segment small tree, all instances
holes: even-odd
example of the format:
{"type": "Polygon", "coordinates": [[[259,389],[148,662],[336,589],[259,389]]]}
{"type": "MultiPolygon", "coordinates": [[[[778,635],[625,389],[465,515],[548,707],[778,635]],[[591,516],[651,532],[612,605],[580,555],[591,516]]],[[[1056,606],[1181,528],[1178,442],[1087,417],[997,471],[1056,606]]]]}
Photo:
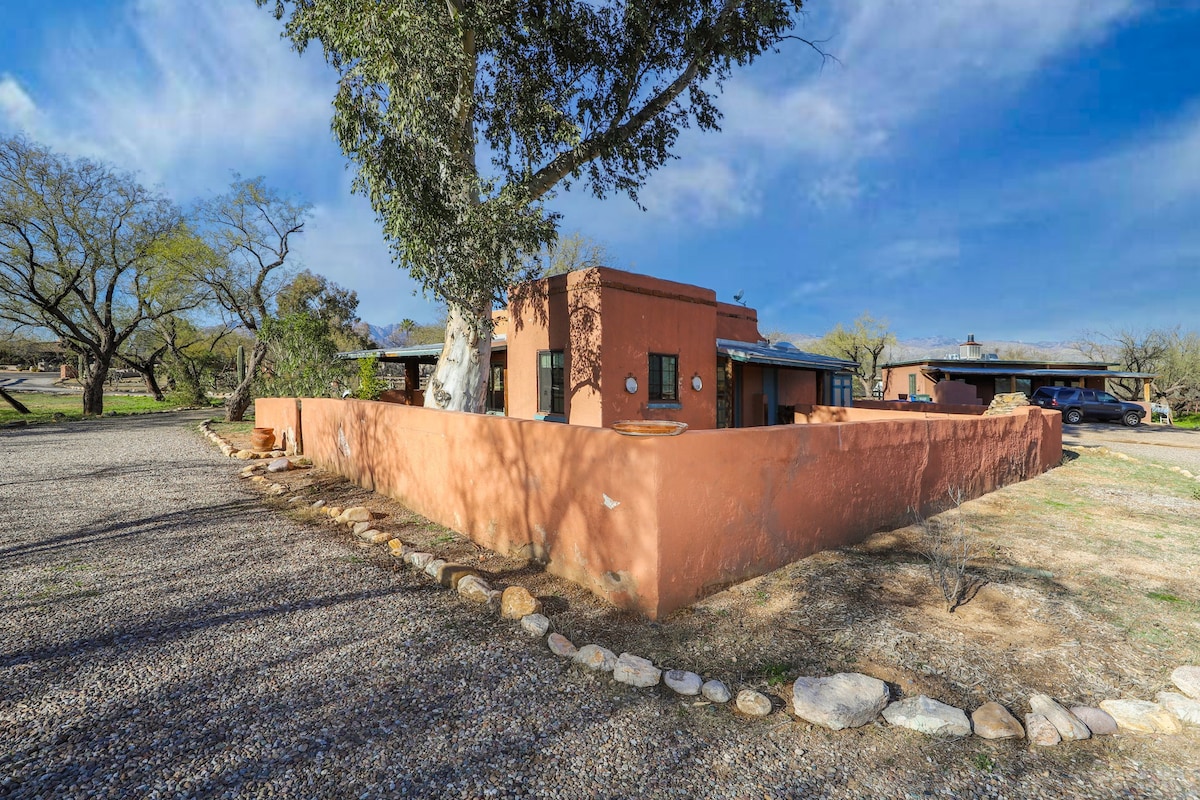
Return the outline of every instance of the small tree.
{"type": "Polygon", "coordinates": [[[291,313],[279,319],[267,318],[261,328],[258,340],[266,346],[269,359],[268,369],[259,378],[262,396],[323,397],[337,395],[336,388],[346,381],[350,371],[348,365],[335,359],[337,348],[324,321],[308,312],[291,313]]]}
{"type": "Polygon", "coordinates": [[[378,362],[375,356],[358,360],[358,374],[359,384],[355,394],[357,398],[367,400],[378,400],[381,395],[388,387],[388,382],[378,375],[378,362]]]}
{"type": "Polygon", "coordinates": [[[275,297],[282,283],[281,272],[290,255],[291,237],[302,232],[310,210],[308,205],[292,201],[267,186],[262,178],[248,179],[236,178],[228,193],[200,205],[199,215],[208,244],[217,257],[196,275],[211,289],[216,301],[227,314],[231,323],[241,326],[256,337],[248,357],[245,377],[234,388],[225,403],[227,421],[241,421],[253,398],[251,389],[267,351],[267,343],[260,334],[274,307],[275,297]]]}
{"type": "Polygon", "coordinates": [[[880,366],[889,348],[896,344],[896,337],[890,330],[886,320],[877,320],[865,311],[848,329],[839,323],[812,346],[816,352],[856,362],[857,366],[853,372],[859,380],[861,391],[855,393],[869,398],[881,375],[880,366]]]}

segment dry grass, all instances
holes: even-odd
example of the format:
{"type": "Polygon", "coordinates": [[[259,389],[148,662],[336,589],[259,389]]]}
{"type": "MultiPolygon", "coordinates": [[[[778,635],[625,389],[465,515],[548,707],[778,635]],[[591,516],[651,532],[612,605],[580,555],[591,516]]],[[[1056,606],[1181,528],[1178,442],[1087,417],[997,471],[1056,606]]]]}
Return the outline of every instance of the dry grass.
{"type": "MultiPolygon", "coordinates": [[[[969,572],[984,583],[970,600],[950,614],[930,578],[916,526],[877,534],[855,547],[822,553],[723,591],[656,623],[614,609],[587,592],[532,565],[482,549],[459,534],[426,521],[398,504],[317,469],[287,473],[292,490],[339,505],[366,504],[386,515],[377,527],[390,531],[410,545],[477,568],[497,584],[520,583],[542,598],[556,628],[578,644],[593,642],[726,681],[732,687],[753,686],[776,696],[782,706],[795,676],[855,670],[883,678],[902,696],[922,693],[969,709],[991,699],[1019,709],[1030,692],[1042,690],[1068,703],[1093,704],[1106,697],[1154,697],[1175,665],[1200,662],[1200,484],[1167,470],[1086,451],[1067,451],[1063,466],[1037,478],[966,503],[955,512],[976,542],[969,572]]],[[[395,568],[384,547],[365,548],[322,516],[293,508],[287,513],[347,542],[348,556],[395,568]]]]}

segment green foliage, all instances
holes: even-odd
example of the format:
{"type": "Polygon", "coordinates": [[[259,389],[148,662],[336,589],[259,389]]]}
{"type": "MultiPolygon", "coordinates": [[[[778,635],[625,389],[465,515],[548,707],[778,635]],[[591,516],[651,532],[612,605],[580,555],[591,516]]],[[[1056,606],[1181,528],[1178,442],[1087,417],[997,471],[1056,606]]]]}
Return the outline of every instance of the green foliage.
{"type": "Polygon", "coordinates": [[[388,383],[377,374],[377,358],[372,356],[358,361],[358,374],[359,384],[355,396],[365,400],[377,400],[382,393],[388,388],[388,383]]]}
{"type": "Polygon", "coordinates": [[[260,339],[267,344],[271,365],[260,378],[259,396],[308,397],[337,396],[350,371],[346,364],[335,360],[337,348],[324,321],[309,313],[300,312],[290,314],[280,319],[267,318],[260,331],[260,339]]]}
{"type": "Polygon", "coordinates": [[[356,291],[345,289],[324,277],[304,269],[280,288],[277,298],[278,316],[282,318],[295,313],[307,313],[321,320],[328,326],[330,335],[339,351],[360,350],[373,345],[366,327],[357,315],[358,299],[356,291]]]}
{"type": "Polygon", "coordinates": [[[974,766],[981,771],[989,773],[993,772],[996,768],[997,764],[992,755],[982,751],[975,754],[973,761],[974,766]]]}
{"type": "Polygon", "coordinates": [[[760,0],[657,3],[518,0],[514,2],[415,2],[348,3],[343,0],[256,0],[273,7],[298,51],[316,41],[338,74],[332,129],[344,153],[358,166],[354,188],[369,197],[399,262],[428,290],[485,324],[492,299],[523,272],[523,256],[537,253],[555,240],[558,216],[544,208],[542,201],[557,185],[580,182],[599,198],[618,191],[635,199],[647,176],[667,161],[683,127],[717,130],[720,115],[713,101],[728,75],[787,40],[802,3],[760,0]],[[491,154],[491,166],[481,169],[476,158],[477,141],[491,154]]]}
{"type": "Polygon", "coordinates": [[[1187,429],[1200,429],[1200,413],[1194,413],[1181,416],[1172,420],[1172,422],[1175,426],[1187,429]]]}

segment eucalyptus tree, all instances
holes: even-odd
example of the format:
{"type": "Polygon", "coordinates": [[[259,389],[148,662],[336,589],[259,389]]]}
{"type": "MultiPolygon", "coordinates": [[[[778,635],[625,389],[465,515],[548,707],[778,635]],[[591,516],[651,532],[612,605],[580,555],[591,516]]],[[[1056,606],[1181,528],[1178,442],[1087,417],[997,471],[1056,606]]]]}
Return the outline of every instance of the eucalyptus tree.
{"type": "Polygon", "coordinates": [[[252,385],[268,351],[268,345],[261,334],[263,326],[273,313],[277,294],[285,277],[284,269],[291,252],[292,237],[302,232],[310,211],[310,206],[295,201],[268,187],[262,177],[251,179],[236,178],[228,192],[201,204],[198,217],[209,247],[215,255],[196,276],[211,289],[216,303],[225,311],[229,323],[243,328],[256,338],[247,359],[245,374],[225,401],[225,416],[227,421],[241,421],[252,400],[252,385]]]}
{"type": "Polygon", "coordinates": [[[203,292],[179,291],[179,275],[173,260],[164,256],[186,228],[181,210],[162,194],[142,187],[134,178],[93,160],[68,158],[19,136],[0,140],[0,318],[29,329],[49,330],[73,350],[85,356],[83,382],[83,412],[90,415],[103,413],[103,388],[112,364],[125,343],[148,322],[203,302],[203,292]]]}
{"type": "Polygon", "coordinates": [[[721,116],[714,101],[729,74],[792,38],[801,0],[681,0],[669,3],[587,0],[255,0],[272,7],[298,51],[316,41],[338,74],[332,129],[344,153],[358,166],[354,189],[368,195],[397,259],[424,287],[449,305],[445,344],[425,399],[429,406],[482,412],[490,352],[491,310],[509,284],[526,275],[522,263],[555,240],[558,216],[543,205],[556,187],[580,183],[598,197],[621,192],[635,200],[647,176],[667,161],[683,127],[716,130],[721,116]]]}

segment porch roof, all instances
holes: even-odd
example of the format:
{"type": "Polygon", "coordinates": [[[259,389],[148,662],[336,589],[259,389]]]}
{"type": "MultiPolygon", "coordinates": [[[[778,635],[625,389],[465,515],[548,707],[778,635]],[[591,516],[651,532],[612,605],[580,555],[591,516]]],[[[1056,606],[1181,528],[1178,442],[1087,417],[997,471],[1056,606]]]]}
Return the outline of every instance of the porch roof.
{"type": "MultiPolygon", "coordinates": [[[[353,360],[374,357],[381,361],[399,361],[424,358],[437,358],[441,353],[445,343],[434,343],[395,348],[383,348],[341,352],[336,355],[336,359],[347,360],[353,360]]],[[[506,350],[507,345],[505,336],[497,336],[492,339],[492,351],[506,350]]]]}
{"type": "Polygon", "coordinates": [[[783,343],[772,345],[723,339],[716,339],[717,353],[738,362],[835,372],[854,369],[859,365],[855,362],[824,355],[801,351],[789,344],[783,343]]]}
{"type": "Polygon", "coordinates": [[[963,367],[941,365],[927,369],[928,372],[941,372],[949,375],[980,376],[995,376],[1069,378],[1093,377],[1116,378],[1155,378],[1157,373],[1130,372],[1090,369],[1017,369],[1002,367],[963,367]]]}

